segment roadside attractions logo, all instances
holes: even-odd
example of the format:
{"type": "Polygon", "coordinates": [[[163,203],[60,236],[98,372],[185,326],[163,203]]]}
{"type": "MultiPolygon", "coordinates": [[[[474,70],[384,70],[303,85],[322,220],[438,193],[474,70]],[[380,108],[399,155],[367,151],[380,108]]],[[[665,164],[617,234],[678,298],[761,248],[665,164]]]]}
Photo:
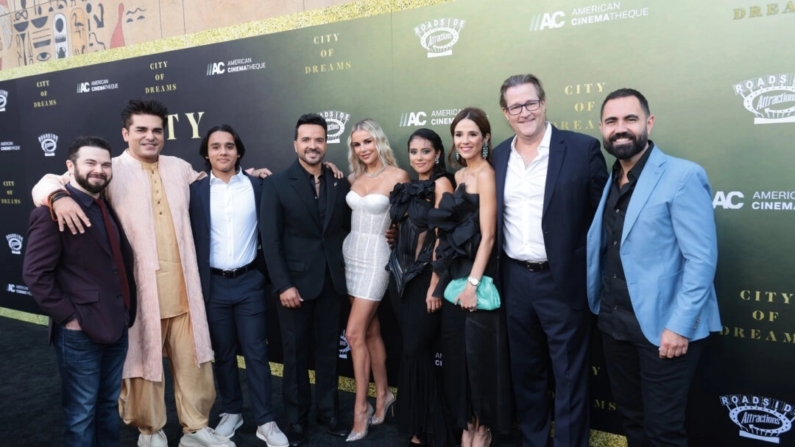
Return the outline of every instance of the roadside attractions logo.
{"type": "Polygon", "coordinates": [[[58,136],[49,132],[38,137],[40,144],[45,156],[54,156],[56,151],[57,147],[58,136]]]}
{"type": "Polygon", "coordinates": [[[266,68],[266,62],[253,62],[253,58],[247,57],[245,58],[241,58],[230,60],[225,62],[221,61],[217,62],[209,63],[207,67],[206,74],[207,76],[211,76],[248,71],[252,71],[264,69],[266,68]]]}
{"type": "Polygon", "coordinates": [[[577,7],[573,8],[570,14],[571,18],[567,23],[567,14],[562,10],[544,13],[531,16],[529,28],[531,32],[545,30],[562,28],[568,23],[572,26],[576,26],[621,20],[641,18],[649,16],[650,12],[648,7],[632,8],[622,8],[621,2],[608,2],[600,4],[577,7]]]}
{"type": "Polygon", "coordinates": [[[4,90],[0,90],[0,112],[4,112],[7,104],[7,100],[8,92],[4,90]]]}
{"type": "Polygon", "coordinates": [[[773,398],[739,394],[733,395],[720,396],[721,405],[729,409],[729,417],[736,425],[740,427],[739,436],[762,441],[779,444],[780,442],[779,436],[790,430],[795,419],[795,406],[773,398]]]}
{"type": "Polygon", "coordinates": [[[421,46],[427,50],[427,57],[432,58],[453,55],[452,47],[458,42],[461,30],[465,27],[466,21],[462,19],[452,18],[440,18],[421,23],[414,28],[414,32],[420,39],[421,46]]]}
{"type": "Polygon", "coordinates": [[[343,329],[339,337],[338,352],[338,357],[342,359],[347,359],[349,353],[351,349],[345,335],[345,329],[343,329]]]}
{"type": "Polygon", "coordinates": [[[788,73],[759,76],[739,82],[733,86],[735,94],[743,97],[743,106],[755,116],[754,124],[766,124],[795,123],[795,73],[788,73]]]}
{"type": "Polygon", "coordinates": [[[21,254],[21,250],[23,245],[23,237],[18,234],[13,233],[6,236],[7,241],[12,254],[18,255],[21,254]]]}
{"type": "Polygon", "coordinates": [[[344,112],[333,110],[318,112],[327,122],[327,144],[334,144],[339,143],[342,135],[345,131],[346,125],[350,119],[350,114],[344,112]]]}

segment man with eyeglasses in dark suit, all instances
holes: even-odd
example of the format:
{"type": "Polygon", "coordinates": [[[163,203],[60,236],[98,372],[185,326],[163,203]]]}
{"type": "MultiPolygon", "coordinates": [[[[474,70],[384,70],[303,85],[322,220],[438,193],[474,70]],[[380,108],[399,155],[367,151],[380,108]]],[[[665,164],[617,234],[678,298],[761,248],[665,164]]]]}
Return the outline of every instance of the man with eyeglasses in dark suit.
{"type": "Polygon", "coordinates": [[[587,447],[589,439],[589,351],[592,316],[589,311],[586,290],[586,237],[608,175],[598,140],[586,135],[557,129],[547,121],[545,93],[539,79],[531,74],[511,76],[502,84],[499,103],[515,135],[501,143],[494,151],[493,158],[496,177],[498,210],[497,251],[502,275],[500,287],[506,306],[513,383],[523,447],[545,447],[549,439],[551,412],[548,391],[550,360],[555,382],[554,446],[559,447],[587,447]]]}

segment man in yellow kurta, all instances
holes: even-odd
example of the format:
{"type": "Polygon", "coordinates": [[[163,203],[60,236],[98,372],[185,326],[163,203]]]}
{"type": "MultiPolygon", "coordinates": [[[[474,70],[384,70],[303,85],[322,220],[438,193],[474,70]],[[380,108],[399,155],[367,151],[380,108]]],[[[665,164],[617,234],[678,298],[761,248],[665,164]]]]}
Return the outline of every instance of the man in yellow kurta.
{"type": "MultiPolygon", "coordinates": [[[[189,184],[206,174],[194,171],[190,164],[176,157],[160,155],[164,142],[164,127],[168,111],[158,100],[130,100],[122,113],[123,126],[122,134],[129,148],[112,160],[114,176],[106,191],[133,248],[139,307],[135,323],[129,334],[129,347],[123,371],[124,380],[119,401],[120,414],[125,423],[140,428],[138,447],[168,447],[167,439],[162,429],[167,421],[164,398],[163,355],[169,358],[178,416],[183,429],[180,447],[234,447],[234,442],[208,428],[208,417],[216,396],[210,361],[213,357],[188,213],[189,199],[189,184]]],[[[61,198],[52,205],[62,230],[65,224],[73,232],[82,230],[82,223],[89,224],[78,205],[69,198],[61,198]]],[[[47,175],[33,188],[33,201],[38,205],[50,205],[50,197],[69,177],[47,175]]]]}

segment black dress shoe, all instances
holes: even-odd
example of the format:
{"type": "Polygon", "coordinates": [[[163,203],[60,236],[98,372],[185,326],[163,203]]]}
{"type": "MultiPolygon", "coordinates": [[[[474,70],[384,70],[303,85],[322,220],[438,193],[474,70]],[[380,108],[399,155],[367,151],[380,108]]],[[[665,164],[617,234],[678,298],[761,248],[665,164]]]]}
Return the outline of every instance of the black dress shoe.
{"type": "Polygon", "coordinates": [[[350,433],[350,428],[346,427],[341,423],[339,421],[337,417],[332,417],[325,420],[320,416],[318,416],[317,419],[318,424],[325,427],[327,433],[333,436],[341,437],[345,437],[350,433]]]}
{"type": "Polygon", "coordinates": [[[307,439],[307,435],[306,428],[299,424],[291,424],[285,434],[287,436],[290,447],[296,447],[300,446],[305,443],[307,439]]]}

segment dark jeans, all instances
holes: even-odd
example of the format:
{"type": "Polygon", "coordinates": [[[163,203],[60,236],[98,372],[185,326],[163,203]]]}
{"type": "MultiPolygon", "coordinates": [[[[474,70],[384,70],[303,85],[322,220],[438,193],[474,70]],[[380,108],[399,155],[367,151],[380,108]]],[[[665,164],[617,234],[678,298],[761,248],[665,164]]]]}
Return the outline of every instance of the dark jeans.
{"type": "Polygon", "coordinates": [[[215,370],[223,412],[233,414],[242,413],[243,399],[236,356],[238,343],[242,351],[245,361],[250,396],[257,426],[276,420],[272,402],[271,374],[267,352],[266,279],[260,271],[255,269],[234,278],[225,278],[219,275],[212,275],[210,282],[210,293],[206,305],[206,310],[215,358],[215,370]]]}
{"type": "Polygon", "coordinates": [[[658,347],[650,343],[640,333],[636,340],[617,340],[603,332],[602,337],[606,366],[612,393],[617,405],[617,409],[623,418],[623,424],[629,447],[688,447],[685,425],[688,392],[703,348],[703,340],[690,342],[686,354],[680,357],[660,359],[658,347]]]}
{"type": "Polygon", "coordinates": [[[126,329],[119,340],[112,344],[98,344],[81,331],[70,330],[58,325],[55,329],[54,345],[59,369],[62,380],[62,405],[64,416],[64,446],[87,447],[118,446],[120,441],[120,421],[118,403],[122,380],[122,370],[128,347],[128,338],[126,329]]]}

